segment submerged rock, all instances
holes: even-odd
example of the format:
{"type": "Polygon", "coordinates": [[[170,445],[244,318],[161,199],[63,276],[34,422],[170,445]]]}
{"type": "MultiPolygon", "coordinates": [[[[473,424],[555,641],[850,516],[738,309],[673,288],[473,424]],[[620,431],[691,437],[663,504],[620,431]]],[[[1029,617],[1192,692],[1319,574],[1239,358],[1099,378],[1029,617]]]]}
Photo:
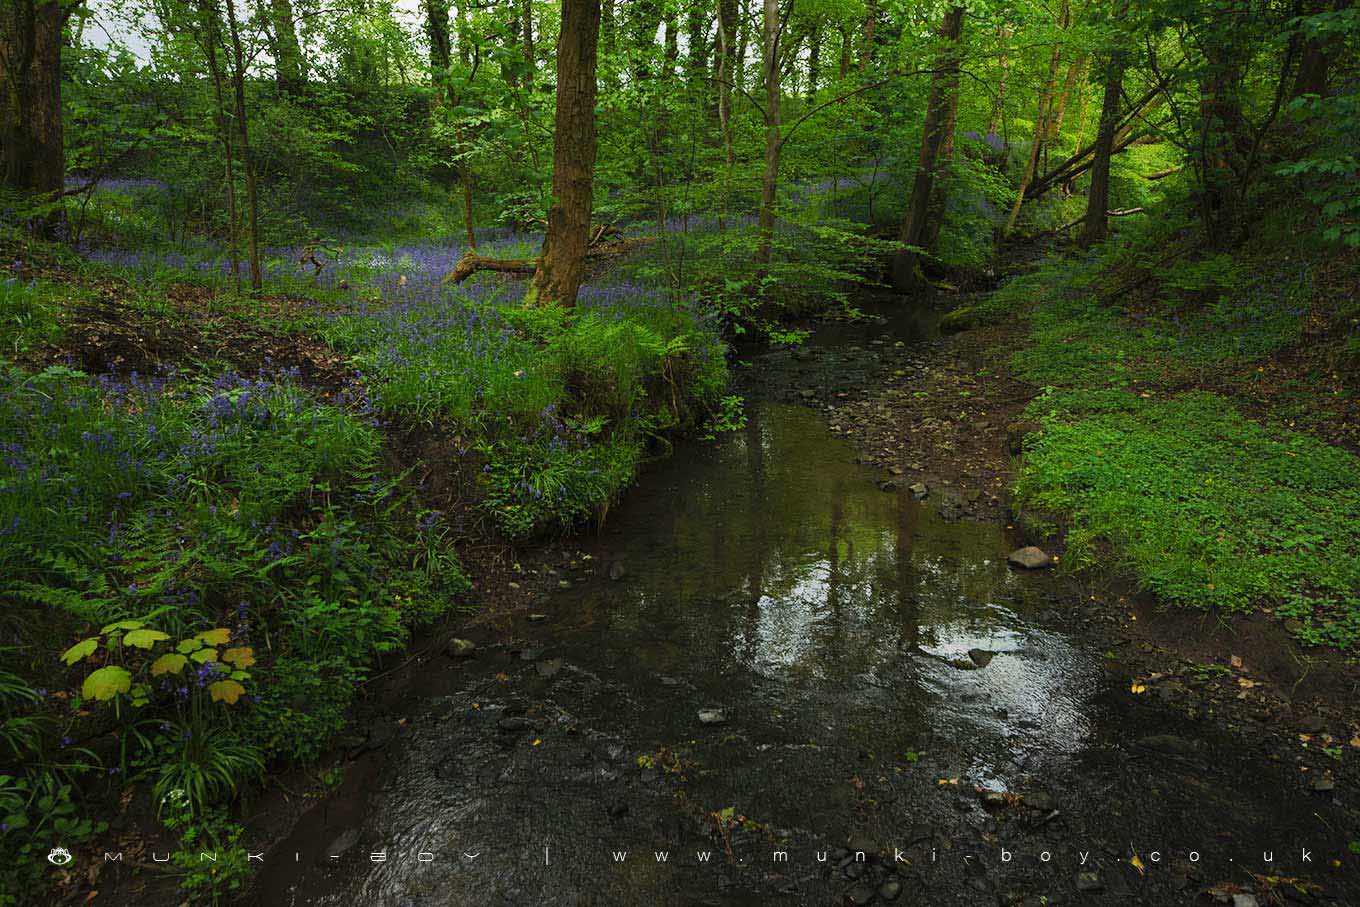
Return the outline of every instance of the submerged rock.
{"type": "Polygon", "coordinates": [[[447,653],[452,656],[458,658],[462,658],[471,657],[475,652],[477,647],[476,644],[469,640],[461,638],[452,638],[446,648],[447,653]]]}
{"type": "Polygon", "coordinates": [[[967,651],[968,656],[977,667],[982,668],[987,666],[994,657],[996,653],[992,651],[978,648],[974,648],[967,651]]]}
{"type": "Polygon", "coordinates": [[[726,716],[722,709],[711,708],[698,710],[698,719],[702,725],[720,725],[726,723],[726,716]]]}
{"type": "Polygon", "coordinates": [[[1011,565],[1030,570],[1044,568],[1051,566],[1053,562],[1051,557],[1041,549],[1035,546],[1026,546],[1012,552],[1008,557],[1008,561],[1011,565]]]}

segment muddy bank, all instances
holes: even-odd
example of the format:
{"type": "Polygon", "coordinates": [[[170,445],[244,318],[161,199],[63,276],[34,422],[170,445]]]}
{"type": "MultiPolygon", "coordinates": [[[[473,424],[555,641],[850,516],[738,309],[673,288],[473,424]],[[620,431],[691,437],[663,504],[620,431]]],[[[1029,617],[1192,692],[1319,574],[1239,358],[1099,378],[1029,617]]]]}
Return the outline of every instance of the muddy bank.
{"type": "MultiPolygon", "coordinates": [[[[1145,634],[1155,622],[1088,578],[1013,571],[1004,559],[1022,540],[1006,524],[1005,401],[1027,391],[1000,378],[996,395],[982,389],[971,356],[1002,337],[934,338],[928,310],[896,309],[879,321],[821,329],[809,349],[748,357],[749,424],[716,445],[686,448],[648,472],[598,535],[518,565],[514,608],[490,611],[456,632],[477,647],[462,658],[436,643],[373,684],[368,709],[348,739],[342,781],[286,834],[282,822],[255,824],[262,865],[246,904],[883,904],[1021,904],[1355,902],[1355,860],[1346,851],[1355,821],[1346,764],[1301,744],[1267,709],[1251,652],[1223,670],[1149,669],[1172,659],[1145,634]]],[[[1341,740],[1347,719],[1318,709],[1309,741],[1341,740]]]]}

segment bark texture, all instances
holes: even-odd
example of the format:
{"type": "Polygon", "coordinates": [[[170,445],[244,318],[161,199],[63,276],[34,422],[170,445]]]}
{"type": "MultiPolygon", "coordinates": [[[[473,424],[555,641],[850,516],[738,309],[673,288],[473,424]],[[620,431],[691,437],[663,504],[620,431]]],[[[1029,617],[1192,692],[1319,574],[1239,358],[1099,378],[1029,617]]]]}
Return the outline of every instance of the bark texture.
{"type": "Polygon", "coordinates": [[[54,0],[1,0],[0,5],[0,175],[4,188],[40,211],[31,221],[31,227],[41,235],[56,235],[64,221],[59,201],[64,181],[64,153],[61,108],[61,45],[63,24],[75,4],[64,4],[54,0]]]}
{"type": "Polygon", "coordinates": [[[593,174],[597,148],[597,129],[595,115],[597,58],[600,17],[600,0],[563,0],[557,51],[557,78],[553,174],[552,183],[553,201],[548,213],[544,244],[526,298],[527,303],[573,306],[583,275],[585,258],[590,239],[590,222],[593,200],[593,174]]]}
{"type": "Polygon", "coordinates": [[[932,206],[942,215],[945,201],[942,190],[936,197],[936,186],[946,145],[952,150],[952,136],[959,81],[959,61],[958,50],[964,15],[964,7],[954,6],[946,11],[939,30],[940,46],[928,98],[918,163],[899,238],[908,247],[894,255],[891,264],[891,280],[897,292],[910,292],[922,283],[919,248],[925,248],[932,206]]]}

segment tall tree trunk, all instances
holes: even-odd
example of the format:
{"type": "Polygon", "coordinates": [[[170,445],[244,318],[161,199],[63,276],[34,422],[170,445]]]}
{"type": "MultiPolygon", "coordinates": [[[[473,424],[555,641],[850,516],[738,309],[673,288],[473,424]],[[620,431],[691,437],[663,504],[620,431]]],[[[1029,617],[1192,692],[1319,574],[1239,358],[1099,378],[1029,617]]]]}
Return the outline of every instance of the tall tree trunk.
{"type": "MultiPolygon", "coordinates": [[[[891,264],[891,277],[894,288],[899,292],[908,292],[919,287],[921,282],[919,254],[915,249],[924,247],[933,194],[947,132],[952,132],[953,118],[952,109],[956,109],[959,73],[959,46],[965,9],[954,5],[945,13],[939,29],[940,46],[936,56],[936,70],[932,78],[923,128],[920,152],[912,189],[899,237],[909,248],[894,254],[891,264]]],[[[944,200],[942,195],[938,200],[942,210],[944,200]]]]}
{"type": "MultiPolygon", "coordinates": [[[[1321,96],[1327,94],[1331,56],[1336,52],[1337,38],[1330,36],[1325,38],[1314,35],[1304,35],[1302,42],[1298,69],[1290,97],[1311,94],[1321,96]]],[[[1316,15],[1327,11],[1332,4],[1326,0],[1312,0],[1307,6],[1304,16],[1316,15]]],[[[1337,8],[1341,8],[1343,0],[1334,0],[1337,8]]]]}
{"type": "Polygon", "coordinates": [[[536,54],[534,40],[534,28],[532,0],[521,0],[520,6],[521,10],[521,34],[523,54],[528,72],[528,81],[532,85],[536,54]]]}
{"type": "Polygon", "coordinates": [[[1009,70],[1009,57],[1007,51],[1007,45],[1011,32],[1007,26],[1001,24],[998,28],[997,36],[1001,46],[998,62],[999,66],[999,78],[997,91],[994,97],[989,117],[987,135],[997,135],[1003,119],[1009,70]]]}
{"type": "MultiPolygon", "coordinates": [[[[1030,151],[1018,188],[1015,202],[1003,228],[1003,235],[1010,234],[1017,223],[1026,192],[1037,171],[1049,125],[1055,95],[1057,75],[1061,63],[1062,42],[1058,41],[1053,46],[1046,80],[1039,96],[1030,151]]],[[[1064,29],[1068,14],[1068,0],[1064,0],[1059,15],[1059,23],[1064,29]]]]}
{"type": "Polygon", "coordinates": [[[820,20],[814,20],[808,35],[809,48],[807,69],[808,79],[806,90],[806,95],[810,99],[815,95],[820,77],[821,25],[820,20]]]}
{"type": "Polygon", "coordinates": [[[698,0],[692,0],[687,13],[687,64],[688,78],[696,91],[708,68],[708,47],[707,40],[708,16],[706,4],[698,0]]]}
{"type": "Polygon", "coordinates": [[[62,3],[55,0],[2,0],[0,8],[0,185],[19,196],[25,204],[34,206],[36,213],[29,226],[38,235],[54,237],[61,233],[65,219],[60,200],[65,178],[61,92],[61,54],[62,32],[65,21],[78,4],[62,3]]]}
{"type": "Polygon", "coordinates": [[[259,252],[258,197],[257,177],[254,169],[249,139],[244,82],[245,61],[235,8],[235,0],[225,0],[233,54],[233,82],[236,120],[241,160],[246,185],[248,224],[248,244],[252,291],[259,292],[262,287],[262,276],[259,252]]]}
{"type": "Polygon", "coordinates": [[[759,214],[759,238],[756,256],[757,263],[763,267],[770,264],[774,224],[774,208],[776,199],[780,156],[780,133],[781,69],[779,62],[780,13],[778,0],[763,0],[763,64],[766,100],[765,109],[765,147],[761,202],[759,214]]]}
{"type": "Polygon", "coordinates": [[[270,15],[273,39],[272,48],[275,60],[276,83],[280,89],[289,92],[297,92],[305,86],[307,75],[305,63],[297,37],[294,13],[291,0],[270,0],[270,15]]]}
{"type": "Polygon", "coordinates": [[[724,151],[725,171],[722,200],[718,216],[719,230],[725,228],[726,215],[731,193],[731,184],[735,160],[733,136],[731,127],[732,95],[736,54],[736,32],[738,25],[738,12],[736,0],[718,0],[717,62],[718,116],[724,151]]]}
{"type": "Polygon", "coordinates": [[[859,66],[861,72],[866,72],[872,63],[874,55],[876,30],[878,15],[878,0],[869,0],[866,4],[866,13],[863,27],[862,42],[860,51],[859,66]]]}
{"type": "Polygon", "coordinates": [[[1120,115],[1123,65],[1119,55],[1113,55],[1107,64],[1103,98],[1092,166],[1086,213],[1078,243],[1084,248],[1104,240],[1108,234],[1109,182],[1111,162],[1120,115]]]}
{"type": "Polygon", "coordinates": [[[746,85],[746,66],[750,33],[749,21],[751,0],[740,0],[740,14],[737,19],[738,46],[732,71],[732,81],[734,85],[741,86],[746,85]]]}
{"type": "Polygon", "coordinates": [[[679,58],[678,33],[678,25],[677,18],[673,9],[668,7],[664,20],[664,68],[663,77],[669,79],[675,74],[679,58]]]}
{"type": "Polygon", "coordinates": [[[447,73],[451,61],[452,47],[450,36],[450,0],[424,0],[426,16],[426,32],[430,47],[430,65],[437,81],[442,82],[447,73]]]}
{"type": "Polygon", "coordinates": [[[461,66],[468,69],[471,65],[471,40],[469,36],[469,26],[466,7],[468,3],[459,1],[456,5],[457,43],[458,56],[461,66]]]}
{"type": "Polygon", "coordinates": [[[557,46],[557,75],[553,173],[552,184],[553,202],[549,210],[543,247],[525,300],[527,304],[552,304],[574,306],[582,278],[588,245],[593,198],[593,173],[598,142],[595,116],[597,53],[600,19],[600,0],[562,0],[560,31],[557,46]]]}
{"type": "Polygon", "coordinates": [[[841,40],[839,66],[839,78],[844,79],[850,72],[852,60],[851,39],[851,30],[846,27],[842,27],[840,31],[841,40]]]}
{"type": "MultiPolygon", "coordinates": [[[[1205,61],[1201,76],[1199,106],[1201,138],[1199,152],[1200,200],[1201,218],[1207,240],[1217,248],[1227,248],[1233,245],[1241,232],[1241,201],[1238,190],[1238,180],[1245,169],[1244,146],[1248,144],[1239,91],[1244,65],[1244,49],[1235,35],[1208,28],[1209,39],[1203,42],[1205,61]]],[[[1235,5],[1244,15],[1250,13],[1244,0],[1239,0],[1235,5]]]]}
{"type": "Polygon", "coordinates": [[[231,267],[236,293],[240,292],[239,216],[237,199],[233,140],[231,127],[229,123],[224,88],[224,78],[217,51],[221,41],[220,32],[220,16],[213,0],[199,0],[198,7],[200,13],[203,45],[213,87],[215,106],[214,120],[223,149],[228,217],[228,248],[231,267]]]}

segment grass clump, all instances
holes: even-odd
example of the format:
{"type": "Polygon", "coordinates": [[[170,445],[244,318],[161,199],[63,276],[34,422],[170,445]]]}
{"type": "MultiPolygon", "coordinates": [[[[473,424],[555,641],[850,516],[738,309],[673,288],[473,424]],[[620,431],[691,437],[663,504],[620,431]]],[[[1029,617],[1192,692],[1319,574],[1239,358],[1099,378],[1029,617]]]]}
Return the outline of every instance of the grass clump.
{"type": "Polygon", "coordinates": [[[413,626],[454,605],[468,588],[456,558],[442,542],[439,515],[421,511],[380,463],[381,435],[358,395],[343,405],[322,404],[285,373],[248,378],[227,371],[209,379],[94,379],[62,366],[30,375],[12,367],[0,374],[0,594],[14,604],[5,614],[8,632],[42,644],[2,654],[19,691],[6,697],[6,727],[19,730],[20,772],[0,785],[0,810],[14,832],[0,839],[0,857],[11,867],[31,840],[20,828],[41,829],[41,813],[61,782],[46,751],[65,727],[61,748],[81,756],[64,761],[70,774],[102,765],[123,780],[147,780],[158,801],[180,791],[193,815],[229,798],[271,760],[313,758],[343,720],[345,707],[376,654],[399,646],[413,626]],[[45,696],[41,686],[73,688],[61,697],[45,696]]]}
{"type": "Polygon", "coordinates": [[[1269,429],[1244,418],[1224,397],[1198,392],[1151,402],[1124,392],[1085,395],[1049,407],[1044,431],[1029,445],[1015,495],[1022,505],[1064,515],[1069,525],[1068,551],[1077,563],[1092,563],[1107,542],[1120,566],[1132,572],[1144,586],[1169,603],[1238,613],[1266,603],[1301,622],[1302,638],[1348,647],[1360,639],[1360,539],[1351,528],[1360,524],[1360,459],[1297,432],[1269,429]]]}
{"type": "Polygon", "coordinates": [[[393,305],[356,307],[338,316],[327,330],[328,341],[354,357],[371,388],[375,403],[385,412],[414,420],[441,424],[461,442],[460,454],[477,453],[483,464],[483,508],[501,530],[514,537],[572,524],[604,507],[633,478],[648,442],[673,429],[694,427],[718,408],[726,385],[725,349],[708,317],[640,287],[586,288],[576,309],[526,308],[513,299],[474,287],[465,292],[444,291],[398,296],[393,305]]]}
{"type": "Polygon", "coordinates": [[[1030,342],[1010,357],[1015,374],[1045,389],[1029,410],[1046,428],[1027,443],[1015,493],[1037,527],[1051,529],[1053,516],[1065,522],[1072,561],[1090,564],[1106,551],[1143,585],[1169,603],[1233,613],[1266,606],[1288,619],[1304,641],[1350,647],[1360,641],[1360,536],[1360,462],[1352,453],[1292,428],[1267,395],[1250,414],[1228,398],[1265,384],[1263,367],[1302,342],[1316,288],[1307,262],[1281,266],[1274,257],[1190,255],[1154,275],[1135,244],[1104,255],[1052,265],[1010,283],[985,304],[998,312],[1029,310],[1030,342]],[[1123,284],[1119,294],[1100,294],[1123,284]]]}

